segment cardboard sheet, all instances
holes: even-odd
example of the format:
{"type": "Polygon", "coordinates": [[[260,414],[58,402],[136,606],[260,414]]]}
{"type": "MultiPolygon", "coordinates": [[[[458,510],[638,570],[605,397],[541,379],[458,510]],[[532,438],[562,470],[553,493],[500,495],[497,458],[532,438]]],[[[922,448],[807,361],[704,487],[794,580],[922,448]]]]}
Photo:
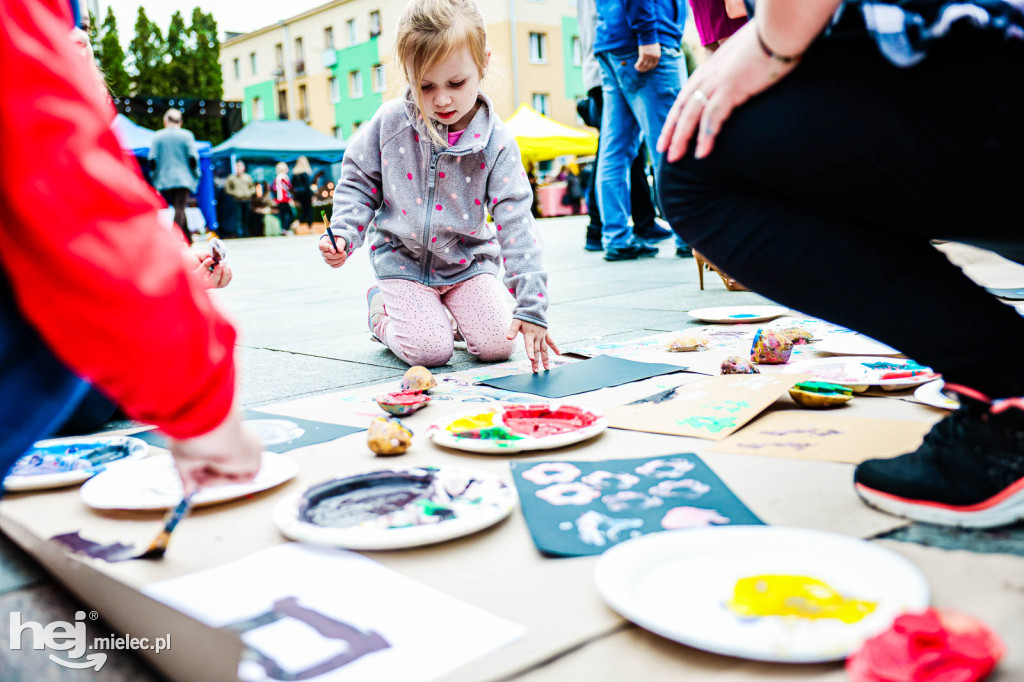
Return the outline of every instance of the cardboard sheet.
{"type": "MultiPolygon", "coordinates": [[[[284,416],[253,410],[245,410],[244,419],[247,426],[263,439],[265,449],[273,452],[282,453],[310,445],[331,441],[364,430],[361,428],[284,416]]],[[[166,435],[155,429],[130,434],[156,447],[167,448],[169,444],[166,435]]]]}
{"type": "Polygon", "coordinates": [[[798,382],[805,380],[806,375],[791,374],[716,376],[692,382],[678,388],[655,394],[607,412],[610,426],[614,428],[718,440],[725,438],[750,421],[798,382]]]}
{"type": "Polygon", "coordinates": [[[234,629],[248,646],[238,670],[241,680],[298,679],[335,680],[432,680],[521,637],[526,629],[401,575],[353,552],[286,543],[220,567],[148,585],[144,593],[213,627],[234,629]]]}
{"type": "Polygon", "coordinates": [[[600,554],[612,546],[636,536],[664,530],[721,525],[764,525],[761,521],[698,456],[690,453],[653,458],[629,459],[590,462],[512,462],[511,467],[531,536],[541,552],[557,556],[583,556],[600,554]]]}
{"type": "Polygon", "coordinates": [[[848,417],[835,412],[818,412],[807,410],[792,409],[773,412],[765,415],[741,431],[710,447],[708,451],[763,455],[836,462],[857,463],[874,458],[890,458],[916,449],[933,423],[926,421],[909,421],[848,417]]]}
{"type": "Polygon", "coordinates": [[[477,383],[514,392],[531,394],[549,398],[560,398],[624,384],[653,377],[687,370],[686,367],[666,364],[644,363],[608,356],[599,356],[592,359],[565,365],[537,373],[518,374],[486,379],[477,383]]]}

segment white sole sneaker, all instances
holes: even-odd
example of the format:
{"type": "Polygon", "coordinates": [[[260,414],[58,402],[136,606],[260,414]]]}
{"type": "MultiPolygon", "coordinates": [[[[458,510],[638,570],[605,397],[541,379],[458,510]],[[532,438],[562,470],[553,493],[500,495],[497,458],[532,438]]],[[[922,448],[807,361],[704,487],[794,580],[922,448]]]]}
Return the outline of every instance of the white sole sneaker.
{"type": "Polygon", "coordinates": [[[939,525],[966,528],[993,528],[1012,524],[1024,519],[1024,477],[984,502],[971,505],[959,506],[904,498],[872,489],[862,484],[855,484],[856,493],[869,505],[887,513],[917,521],[939,525]]]}

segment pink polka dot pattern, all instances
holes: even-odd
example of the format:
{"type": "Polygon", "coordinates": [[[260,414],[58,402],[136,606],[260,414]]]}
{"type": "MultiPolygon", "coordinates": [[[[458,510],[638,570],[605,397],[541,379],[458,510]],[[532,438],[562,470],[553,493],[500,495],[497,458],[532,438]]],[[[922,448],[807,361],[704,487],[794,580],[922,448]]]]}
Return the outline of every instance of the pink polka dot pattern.
{"type": "Polygon", "coordinates": [[[496,225],[497,231],[501,231],[503,229],[501,225],[499,224],[496,225]]]}
{"type": "Polygon", "coordinates": [[[459,263],[461,264],[465,264],[467,262],[466,259],[460,259],[459,263]]]}
{"type": "Polygon", "coordinates": [[[411,172],[408,172],[407,174],[407,178],[408,180],[412,180],[413,178],[413,176],[411,172]]]}
{"type": "Polygon", "coordinates": [[[480,167],[481,169],[485,169],[486,167],[486,166],[485,162],[481,162],[480,167]]]}
{"type": "Polygon", "coordinates": [[[444,172],[443,171],[438,173],[440,178],[444,178],[446,177],[444,172]]]}
{"type": "Polygon", "coordinates": [[[356,229],[360,232],[364,231],[365,228],[364,225],[358,225],[356,229]]]}
{"type": "Polygon", "coordinates": [[[372,188],[371,189],[371,194],[375,194],[377,193],[377,189],[374,187],[372,188]]]}
{"type": "Polygon", "coordinates": [[[433,243],[437,241],[437,237],[432,237],[431,240],[432,244],[433,243]]]}
{"type": "Polygon", "coordinates": [[[474,200],[475,204],[475,205],[479,206],[483,204],[482,203],[481,200],[477,198],[477,199],[474,200]]]}
{"type": "Polygon", "coordinates": [[[438,211],[442,211],[443,210],[443,206],[441,204],[437,204],[434,208],[438,211]]]}

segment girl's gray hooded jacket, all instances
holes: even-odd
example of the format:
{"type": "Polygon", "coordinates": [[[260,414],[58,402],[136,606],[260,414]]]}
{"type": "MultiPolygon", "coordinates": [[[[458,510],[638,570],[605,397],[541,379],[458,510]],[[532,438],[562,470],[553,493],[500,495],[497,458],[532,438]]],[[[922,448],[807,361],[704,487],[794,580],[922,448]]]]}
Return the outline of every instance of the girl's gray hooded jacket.
{"type": "MultiPolygon", "coordinates": [[[[432,139],[408,92],[404,98],[385,103],[352,140],[345,153],[340,178],[335,189],[331,229],[346,241],[349,254],[369,236],[371,261],[378,279],[395,278],[413,280],[428,286],[453,285],[485,272],[496,276],[504,263],[504,282],[516,300],[514,318],[546,327],[547,289],[541,254],[542,243],[531,213],[533,194],[514,138],[494,112],[490,100],[481,92],[479,109],[456,144],[445,149],[432,139]],[[486,223],[486,211],[495,221],[486,223]]],[[[437,129],[445,140],[448,127],[437,123],[437,129]]]]}

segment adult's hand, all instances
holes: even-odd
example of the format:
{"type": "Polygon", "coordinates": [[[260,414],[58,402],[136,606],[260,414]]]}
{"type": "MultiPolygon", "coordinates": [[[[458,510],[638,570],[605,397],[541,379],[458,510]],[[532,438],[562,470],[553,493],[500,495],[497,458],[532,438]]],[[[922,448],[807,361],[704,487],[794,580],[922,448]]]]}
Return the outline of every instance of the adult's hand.
{"type": "Polygon", "coordinates": [[[248,482],[254,479],[260,468],[263,446],[255,435],[243,428],[239,411],[233,410],[218,427],[206,434],[192,438],[171,441],[170,449],[183,483],[185,494],[203,487],[248,482]]]}
{"type": "Polygon", "coordinates": [[[661,55],[661,47],[659,43],[645,45],[640,45],[638,48],[639,57],[635,65],[635,69],[639,72],[643,73],[652,70],[658,65],[661,55]]]}
{"type": "Polygon", "coordinates": [[[657,144],[658,152],[667,152],[667,161],[674,162],[683,156],[695,135],[697,139],[695,158],[703,158],[712,151],[718,133],[735,108],[769,88],[790,73],[797,66],[796,62],[785,64],[768,56],[760,47],[755,20],[744,26],[693,73],[680,93],[668,116],[657,144]]]}

